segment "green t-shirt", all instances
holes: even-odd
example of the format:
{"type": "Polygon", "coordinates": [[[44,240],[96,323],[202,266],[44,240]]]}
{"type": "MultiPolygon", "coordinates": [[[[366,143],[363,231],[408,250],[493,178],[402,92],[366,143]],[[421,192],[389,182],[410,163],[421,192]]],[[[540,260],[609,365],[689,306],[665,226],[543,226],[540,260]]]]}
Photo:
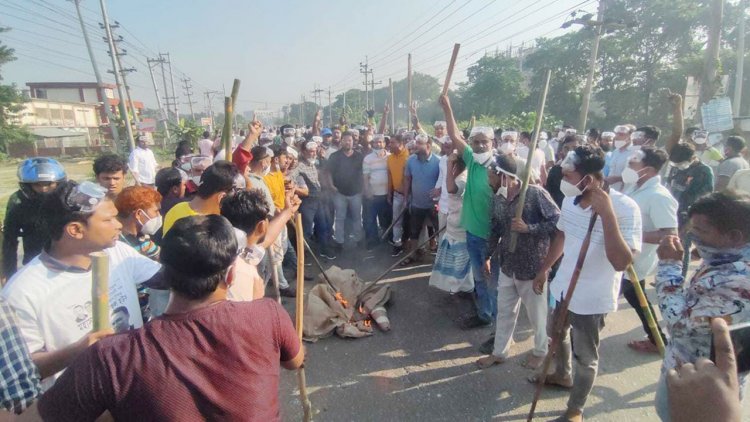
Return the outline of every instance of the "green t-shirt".
{"type": "Polygon", "coordinates": [[[477,236],[484,239],[488,238],[490,230],[490,212],[492,195],[492,191],[488,181],[487,170],[482,164],[474,161],[472,149],[468,146],[464,149],[463,160],[466,164],[467,174],[467,180],[463,200],[463,205],[461,215],[461,226],[473,235],[477,236]]]}

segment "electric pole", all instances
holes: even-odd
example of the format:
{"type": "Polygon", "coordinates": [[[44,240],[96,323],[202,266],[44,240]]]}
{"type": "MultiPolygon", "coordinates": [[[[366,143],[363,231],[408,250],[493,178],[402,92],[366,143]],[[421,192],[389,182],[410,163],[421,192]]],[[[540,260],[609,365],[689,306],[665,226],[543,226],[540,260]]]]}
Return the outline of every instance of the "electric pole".
{"type": "Polygon", "coordinates": [[[364,74],[365,79],[363,83],[365,87],[365,98],[366,102],[365,106],[365,110],[369,110],[369,105],[368,82],[368,75],[372,73],[372,70],[369,70],[368,58],[366,55],[366,60],[364,64],[360,62],[360,73],[364,74]]]}
{"type": "Polygon", "coordinates": [[[718,88],[718,74],[719,60],[721,33],[723,17],[724,0],[713,0],[710,7],[711,15],[707,35],[707,44],[705,52],[699,99],[698,116],[697,120],[701,121],[700,105],[705,104],[713,98],[718,88]]]}
{"type": "Polygon", "coordinates": [[[191,79],[186,77],[182,80],[184,84],[183,88],[185,89],[184,93],[187,98],[187,103],[186,103],[189,107],[190,112],[192,121],[195,121],[195,117],[193,107],[194,102],[193,102],[191,98],[192,94],[191,88],[192,90],[192,85],[190,85],[191,79]]]}
{"type": "Polygon", "coordinates": [[[211,120],[211,124],[208,131],[212,131],[214,126],[214,113],[212,105],[212,100],[211,96],[214,95],[222,94],[222,92],[216,91],[208,91],[208,90],[204,92],[207,109],[207,111],[210,116],[211,120]]]}
{"type": "Polygon", "coordinates": [[[170,77],[171,88],[173,105],[174,105],[174,111],[176,122],[179,123],[179,110],[178,106],[179,104],[174,82],[173,74],[172,70],[171,63],[170,53],[165,53],[167,60],[170,77]]]}
{"type": "Polygon", "coordinates": [[[322,102],[320,94],[324,92],[324,90],[320,89],[316,83],[315,88],[312,92],[313,98],[313,100],[318,108],[320,107],[320,103],[322,102]]]}
{"type": "MultiPolygon", "coordinates": [[[[135,72],[136,68],[123,68],[119,58],[127,54],[127,49],[118,50],[118,43],[123,40],[123,36],[119,36],[113,40],[115,49],[114,53],[117,57],[117,60],[120,67],[120,72],[127,99],[126,110],[129,108],[131,111],[134,123],[140,122],[140,118],[137,113],[131,95],[129,86],[127,83],[126,75],[131,72],[135,72]]],[[[110,25],[111,28],[118,28],[119,24],[115,23],[115,25],[110,25]]],[[[108,54],[112,54],[111,50],[108,54]]],[[[110,70],[109,73],[113,73],[110,70]]]]}
{"type": "Polygon", "coordinates": [[[167,84],[166,73],[164,65],[166,63],[166,59],[164,59],[163,54],[159,52],[159,56],[158,60],[161,66],[162,80],[164,89],[164,93],[165,105],[168,115],[171,114],[174,119],[175,124],[179,123],[177,118],[173,110],[174,95],[169,96],[169,88],[167,84]]]}
{"type": "Polygon", "coordinates": [[[109,45],[109,51],[112,52],[111,56],[116,87],[117,87],[120,104],[121,113],[124,118],[128,144],[130,151],[135,150],[135,144],[131,125],[127,117],[127,112],[124,106],[124,98],[123,91],[120,79],[121,72],[120,71],[119,62],[115,53],[114,42],[111,29],[108,18],[105,0],[100,0],[100,5],[104,22],[104,28],[106,33],[106,37],[109,45]]]}
{"type": "Polygon", "coordinates": [[[329,85],[328,93],[328,97],[329,119],[329,123],[328,127],[332,127],[332,119],[333,121],[331,97],[332,91],[331,93],[331,88],[329,85]]]}
{"type": "Polygon", "coordinates": [[[739,4],[739,13],[737,51],[737,60],[735,80],[735,85],[733,103],[734,118],[741,116],[742,88],[743,88],[744,61],[745,43],[745,10],[747,6],[747,0],[741,0],[739,4]]]}
{"type": "MultiPolygon", "coordinates": [[[[164,129],[167,140],[170,136],[168,125],[168,116],[164,109],[159,93],[158,86],[154,76],[152,64],[158,64],[159,60],[147,58],[147,62],[151,79],[155,94],[156,100],[160,115],[160,119],[163,124],[164,129]]],[[[166,138],[163,142],[163,146],[166,146],[166,138]]]]}
{"type": "Polygon", "coordinates": [[[117,146],[120,140],[119,135],[119,130],[114,116],[111,110],[106,93],[104,90],[102,80],[89,38],[87,30],[84,23],[80,8],[80,0],[73,0],[76,10],[79,22],[92,66],[97,84],[97,94],[101,96],[100,101],[105,112],[114,142],[117,146]]]}
{"type": "MultiPolygon", "coordinates": [[[[374,76],[373,74],[371,80],[370,84],[371,84],[372,104],[372,108],[375,109],[375,95],[374,88],[375,90],[375,85],[379,85],[382,84],[382,81],[375,82],[374,80],[374,76]]],[[[372,69],[370,72],[372,73],[372,69]]]]}

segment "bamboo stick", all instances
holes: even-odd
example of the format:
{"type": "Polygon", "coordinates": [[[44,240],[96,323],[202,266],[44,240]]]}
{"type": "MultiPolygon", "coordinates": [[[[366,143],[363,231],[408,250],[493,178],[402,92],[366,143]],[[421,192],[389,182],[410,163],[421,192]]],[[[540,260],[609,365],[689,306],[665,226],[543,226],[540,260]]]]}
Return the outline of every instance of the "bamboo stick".
{"type": "Polygon", "coordinates": [[[110,327],[109,294],[109,256],[103,252],[97,252],[90,255],[92,262],[92,302],[93,324],[93,331],[99,331],[110,327]]]}
{"type": "Polygon", "coordinates": [[[413,117],[412,114],[411,109],[413,105],[412,101],[412,66],[411,53],[408,54],[407,75],[407,105],[408,115],[407,128],[411,127],[413,117]]]}
{"type": "Polygon", "coordinates": [[[222,134],[222,144],[225,150],[225,160],[230,161],[232,160],[232,129],[236,100],[238,95],[240,84],[240,79],[234,79],[231,95],[229,98],[231,103],[231,109],[227,110],[227,103],[225,97],[225,122],[222,134]]]}
{"type": "MultiPolygon", "coordinates": [[[[303,236],[302,221],[301,213],[297,213],[295,219],[296,241],[298,254],[297,267],[297,285],[295,309],[296,327],[298,338],[302,343],[303,331],[304,301],[304,260],[305,256],[304,249],[304,245],[305,241],[303,236]]],[[[312,414],[312,407],[306,389],[306,378],[304,365],[298,369],[298,381],[305,422],[310,422],[312,414]]]]}
{"type": "Polygon", "coordinates": [[[455,43],[453,49],[452,55],[450,61],[450,62],[443,87],[442,95],[447,95],[449,89],[450,83],[454,69],[460,47],[460,43],[455,43]]]}
{"type": "MultiPolygon", "coordinates": [[[[529,151],[526,160],[525,171],[523,175],[523,182],[516,207],[515,214],[515,219],[521,219],[523,211],[531,173],[533,158],[541,129],[542,122],[546,99],[548,92],[551,75],[551,70],[547,70],[546,75],[546,79],[544,87],[537,111],[534,133],[531,143],[528,148],[529,151]]],[[[518,232],[512,230],[511,235],[509,249],[510,253],[515,252],[518,239],[518,232]]]]}
{"type": "Polygon", "coordinates": [[[589,224],[586,236],[581,246],[575,267],[568,287],[565,296],[556,310],[556,316],[553,322],[553,330],[550,343],[549,350],[543,362],[542,369],[538,376],[537,383],[534,396],[526,422],[530,422],[533,418],[537,403],[540,397],[545,383],[546,377],[556,350],[562,340],[563,328],[566,322],[569,304],[575,290],[590,244],[594,226],[598,217],[597,213],[592,213],[589,224]]]}
{"type": "Polygon", "coordinates": [[[656,344],[660,354],[663,357],[665,353],[665,345],[663,339],[660,335],[655,317],[651,311],[648,299],[640,284],[638,276],[634,269],[633,265],[629,265],[627,271],[634,288],[640,306],[644,314],[652,336],[656,344]]]}
{"type": "Polygon", "coordinates": [[[402,210],[399,214],[396,219],[394,219],[390,226],[385,230],[380,239],[383,240],[387,237],[387,235],[395,226],[401,219],[404,215],[408,207],[404,206],[402,210]]]}

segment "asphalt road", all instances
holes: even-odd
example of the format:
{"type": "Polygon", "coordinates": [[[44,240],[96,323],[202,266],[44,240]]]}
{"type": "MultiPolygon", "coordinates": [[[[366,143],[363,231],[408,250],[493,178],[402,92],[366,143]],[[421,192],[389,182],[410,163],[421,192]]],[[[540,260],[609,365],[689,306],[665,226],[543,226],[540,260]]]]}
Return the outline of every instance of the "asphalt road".
{"type": "MultiPolygon", "coordinates": [[[[520,314],[510,360],[504,364],[480,371],[474,363],[481,355],[476,348],[490,335],[490,329],[464,331],[457,327],[456,319],[471,309],[471,303],[428,286],[432,257],[408,269],[398,268],[386,278],[394,292],[389,311],[392,330],[386,333],[376,331],[373,336],[361,339],[343,339],[333,336],[307,345],[306,373],[308,393],[315,412],[313,419],[319,421],[526,421],[535,386],[525,381],[531,370],[521,367],[521,361],[532,345],[533,335],[523,309],[520,314]]],[[[626,343],[644,336],[637,315],[622,298],[619,310],[607,317],[600,350],[599,374],[585,410],[585,419],[600,421],[658,421],[653,405],[653,400],[661,362],[658,355],[645,355],[630,350],[626,343]]],[[[388,244],[369,252],[351,245],[333,261],[322,260],[324,265],[332,263],[341,267],[355,269],[363,280],[371,280],[394,262],[388,244]]],[[[296,373],[284,371],[280,391],[281,417],[286,421],[303,420],[296,373]]],[[[560,415],[565,408],[568,395],[564,390],[545,389],[536,410],[536,420],[550,420],[560,415]]],[[[293,314],[293,299],[285,300],[285,307],[293,314]]],[[[319,273],[314,266],[308,266],[305,271],[312,276],[319,273]]],[[[648,290],[649,297],[656,299],[653,289],[648,290]]],[[[750,415],[746,402],[745,415],[750,415]]],[[[315,283],[307,282],[307,290],[315,283]]]]}

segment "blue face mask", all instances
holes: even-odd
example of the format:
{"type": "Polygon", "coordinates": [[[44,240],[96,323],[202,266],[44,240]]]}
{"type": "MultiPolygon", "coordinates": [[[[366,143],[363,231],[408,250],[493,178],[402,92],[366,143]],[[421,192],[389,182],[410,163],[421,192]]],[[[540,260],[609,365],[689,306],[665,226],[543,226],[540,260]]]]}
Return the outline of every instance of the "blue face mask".
{"type": "Polygon", "coordinates": [[[704,261],[706,263],[710,265],[720,265],[735,262],[741,260],[743,257],[743,251],[739,248],[729,248],[721,249],[705,244],[693,233],[688,234],[688,238],[693,246],[697,249],[700,256],[704,261]]]}

